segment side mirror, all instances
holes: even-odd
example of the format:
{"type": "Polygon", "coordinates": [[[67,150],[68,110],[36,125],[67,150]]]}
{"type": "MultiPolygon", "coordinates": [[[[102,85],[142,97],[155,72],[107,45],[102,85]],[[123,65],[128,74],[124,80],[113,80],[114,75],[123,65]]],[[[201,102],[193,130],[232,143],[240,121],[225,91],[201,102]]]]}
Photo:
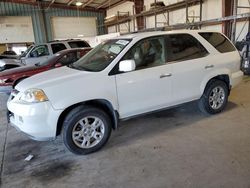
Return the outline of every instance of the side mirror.
{"type": "Polygon", "coordinates": [[[135,62],[132,58],[132,60],[124,60],[119,63],[119,71],[122,72],[129,72],[135,70],[136,66],[135,62]]]}

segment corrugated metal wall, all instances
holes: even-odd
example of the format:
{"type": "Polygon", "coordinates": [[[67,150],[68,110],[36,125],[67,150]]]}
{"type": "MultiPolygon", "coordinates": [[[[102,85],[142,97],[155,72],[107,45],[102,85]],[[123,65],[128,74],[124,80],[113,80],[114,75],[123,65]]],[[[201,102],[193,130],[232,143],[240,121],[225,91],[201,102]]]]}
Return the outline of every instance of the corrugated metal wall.
{"type": "MultiPolygon", "coordinates": [[[[53,40],[52,36],[51,21],[51,17],[56,16],[70,16],[77,17],[78,15],[82,17],[97,17],[97,26],[105,24],[104,23],[104,14],[99,12],[85,11],[80,11],[69,9],[50,8],[49,10],[45,10],[44,12],[45,18],[45,24],[47,32],[47,36],[46,38],[46,33],[44,29],[44,25],[42,17],[42,11],[36,6],[25,4],[14,3],[4,2],[0,2],[0,16],[30,16],[32,17],[32,21],[34,33],[35,42],[38,43],[46,42],[46,40],[53,40]]],[[[104,34],[105,32],[104,28],[102,27],[98,27],[98,34],[104,34]]]]}

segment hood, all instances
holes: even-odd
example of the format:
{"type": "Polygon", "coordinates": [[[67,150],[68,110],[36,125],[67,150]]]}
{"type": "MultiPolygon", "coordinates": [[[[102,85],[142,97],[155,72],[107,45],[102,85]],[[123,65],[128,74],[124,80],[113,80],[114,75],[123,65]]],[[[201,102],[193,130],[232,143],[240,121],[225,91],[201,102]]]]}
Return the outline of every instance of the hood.
{"type": "Polygon", "coordinates": [[[23,66],[22,64],[22,66],[6,70],[2,72],[0,72],[0,77],[5,76],[13,76],[17,74],[24,73],[28,71],[32,71],[37,69],[41,67],[33,66],[23,66]]]}
{"type": "Polygon", "coordinates": [[[58,85],[70,80],[71,81],[73,81],[75,79],[79,79],[79,74],[81,78],[86,75],[91,74],[91,72],[80,71],[75,69],[70,68],[66,66],[64,66],[62,67],[43,72],[35,75],[24,80],[18,84],[16,84],[18,85],[14,88],[21,92],[32,88],[44,89],[52,87],[55,85],[58,85]]]}

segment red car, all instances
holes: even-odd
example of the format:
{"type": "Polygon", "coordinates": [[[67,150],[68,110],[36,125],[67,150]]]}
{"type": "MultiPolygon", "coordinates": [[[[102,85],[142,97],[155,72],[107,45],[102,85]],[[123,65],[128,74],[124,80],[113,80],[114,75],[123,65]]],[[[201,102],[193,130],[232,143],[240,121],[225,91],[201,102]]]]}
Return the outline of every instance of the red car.
{"type": "Polygon", "coordinates": [[[32,66],[24,66],[7,70],[2,72],[0,72],[0,93],[10,93],[17,83],[26,78],[36,74],[42,72],[55,68],[70,64],[78,60],[79,59],[92,49],[93,48],[76,48],[72,49],[69,49],[61,51],[56,54],[51,58],[46,61],[38,63],[32,66]]]}

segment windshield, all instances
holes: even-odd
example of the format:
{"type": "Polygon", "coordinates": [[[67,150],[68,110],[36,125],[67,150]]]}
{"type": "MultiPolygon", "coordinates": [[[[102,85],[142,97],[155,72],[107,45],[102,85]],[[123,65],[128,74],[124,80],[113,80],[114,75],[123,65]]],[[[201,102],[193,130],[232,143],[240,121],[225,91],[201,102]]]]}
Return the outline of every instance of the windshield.
{"type": "Polygon", "coordinates": [[[91,71],[96,72],[104,70],[117,56],[129,43],[132,40],[126,39],[113,39],[101,43],[82,58],[76,62],[68,66],[71,68],[74,68],[80,70],[91,71]]]}
{"type": "Polygon", "coordinates": [[[29,52],[34,46],[32,45],[28,47],[26,51],[25,51],[19,56],[20,58],[25,57],[26,57],[26,56],[29,52]]]}

